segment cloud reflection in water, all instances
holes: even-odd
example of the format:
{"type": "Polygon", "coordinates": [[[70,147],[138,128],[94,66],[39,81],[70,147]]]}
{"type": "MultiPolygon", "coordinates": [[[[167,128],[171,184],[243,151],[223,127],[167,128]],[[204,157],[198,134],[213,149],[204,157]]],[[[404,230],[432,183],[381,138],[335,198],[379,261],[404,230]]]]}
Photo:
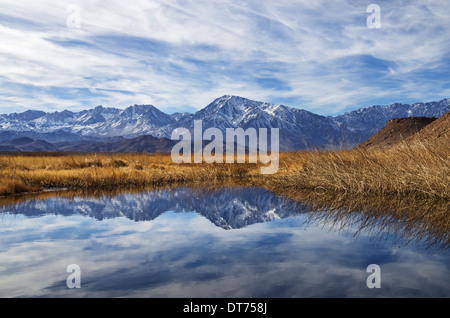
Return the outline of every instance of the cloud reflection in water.
{"type": "Polygon", "coordinates": [[[370,235],[361,231],[356,239],[352,234],[359,230],[353,222],[345,233],[335,230],[330,222],[320,223],[308,205],[284,198],[260,188],[225,188],[214,190],[179,188],[98,197],[64,196],[30,200],[2,207],[0,234],[0,297],[28,296],[73,297],[354,297],[403,296],[450,297],[449,271],[450,257],[449,253],[430,251],[410,246],[400,247],[388,239],[382,244],[374,243],[370,235]],[[82,272],[82,289],[70,291],[66,286],[66,266],[73,263],[80,265],[82,272]],[[382,289],[369,290],[366,285],[366,267],[374,262],[382,267],[382,289]]]}

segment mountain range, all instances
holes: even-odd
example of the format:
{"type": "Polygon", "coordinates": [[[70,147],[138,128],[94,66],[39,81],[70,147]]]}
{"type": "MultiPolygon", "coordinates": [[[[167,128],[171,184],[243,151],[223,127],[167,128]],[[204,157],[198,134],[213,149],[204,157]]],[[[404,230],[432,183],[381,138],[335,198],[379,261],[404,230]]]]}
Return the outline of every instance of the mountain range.
{"type": "Polygon", "coordinates": [[[255,101],[236,96],[225,95],[215,100],[204,108],[194,113],[183,113],[167,114],[151,105],[134,105],[124,109],[99,106],[92,109],[75,112],[66,110],[59,112],[49,112],[30,110],[24,112],[0,115],[0,151],[60,151],[83,152],[169,152],[175,142],[170,139],[172,131],[177,128],[183,127],[193,130],[194,120],[202,120],[204,129],[212,127],[219,128],[224,134],[226,128],[280,128],[280,150],[298,150],[312,147],[353,146],[366,140],[385,126],[386,122],[396,118],[413,117],[439,117],[450,111],[450,99],[445,99],[435,102],[408,104],[395,103],[391,105],[366,107],[337,116],[323,116],[297,108],[255,101]]]}

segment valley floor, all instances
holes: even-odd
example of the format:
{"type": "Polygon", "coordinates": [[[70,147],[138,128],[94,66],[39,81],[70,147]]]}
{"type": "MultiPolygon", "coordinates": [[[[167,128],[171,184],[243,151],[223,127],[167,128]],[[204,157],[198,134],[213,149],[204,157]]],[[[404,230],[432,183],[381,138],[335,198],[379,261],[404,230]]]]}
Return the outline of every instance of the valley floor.
{"type": "Polygon", "coordinates": [[[120,189],[137,189],[152,186],[172,186],[176,184],[225,184],[233,182],[249,186],[261,186],[276,192],[311,190],[330,193],[344,193],[361,196],[385,195],[392,196],[403,196],[418,198],[438,198],[448,200],[450,196],[450,163],[449,159],[450,147],[447,143],[406,145],[402,143],[388,149],[361,149],[322,151],[316,150],[281,153],[279,171],[272,175],[260,175],[261,164],[207,164],[174,164],[169,154],[73,154],[51,153],[25,154],[4,154],[0,156],[0,195],[7,195],[41,191],[56,188],[89,191],[96,191],[120,189]]]}

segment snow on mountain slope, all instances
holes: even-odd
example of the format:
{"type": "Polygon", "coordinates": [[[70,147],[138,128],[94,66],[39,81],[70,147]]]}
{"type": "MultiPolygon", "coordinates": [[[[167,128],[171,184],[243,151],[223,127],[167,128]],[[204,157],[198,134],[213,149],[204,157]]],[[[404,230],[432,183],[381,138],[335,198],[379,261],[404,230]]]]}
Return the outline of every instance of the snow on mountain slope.
{"type": "Polygon", "coordinates": [[[178,113],[168,115],[151,105],[134,105],[122,110],[100,106],[78,112],[65,111],[49,113],[38,111],[0,115],[0,141],[9,138],[28,137],[51,141],[64,141],[65,133],[68,140],[106,138],[118,137],[133,138],[143,135],[151,135],[159,138],[163,137],[170,138],[173,129],[184,127],[193,130],[194,120],[202,120],[204,129],[211,127],[220,128],[224,134],[227,128],[280,128],[280,150],[295,150],[310,147],[325,147],[333,145],[356,144],[365,140],[385,126],[386,122],[395,118],[410,117],[439,117],[450,110],[450,100],[445,99],[438,102],[407,104],[394,104],[386,106],[374,106],[363,108],[338,116],[322,116],[301,109],[250,100],[242,97],[226,95],[215,100],[204,108],[194,113],[178,113]]]}
{"type": "Polygon", "coordinates": [[[0,115],[0,131],[10,131],[21,132],[32,131],[38,133],[49,133],[61,130],[66,132],[83,136],[106,137],[122,136],[127,137],[135,137],[144,134],[151,134],[161,128],[174,122],[173,118],[150,105],[134,105],[123,110],[99,106],[89,110],[84,110],[76,113],[69,111],[56,112],[50,113],[38,112],[4,115],[0,115]]]}
{"type": "Polygon", "coordinates": [[[450,110],[450,99],[444,99],[438,102],[407,104],[396,103],[388,106],[374,106],[363,108],[341,115],[333,117],[334,120],[348,130],[356,134],[360,134],[364,140],[370,137],[384,127],[388,121],[398,118],[415,117],[434,117],[438,118],[446,113],[450,110]]]}

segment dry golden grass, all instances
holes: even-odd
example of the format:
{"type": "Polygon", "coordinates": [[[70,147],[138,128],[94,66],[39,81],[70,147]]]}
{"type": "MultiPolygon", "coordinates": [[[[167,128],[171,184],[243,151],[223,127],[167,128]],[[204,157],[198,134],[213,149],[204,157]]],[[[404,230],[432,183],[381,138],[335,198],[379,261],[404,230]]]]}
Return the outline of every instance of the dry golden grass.
{"type": "Polygon", "coordinates": [[[450,145],[445,143],[407,145],[406,143],[401,143],[395,146],[385,149],[355,149],[349,150],[315,151],[286,154],[280,158],[286,163],[280,167],[280,171],[270,179],[269,187],[275,189],[287,189],[296,190],[305,189],[321,191],[327,191],[357,195],[384,195],[407,196],[421,198],[450,198],[450,145]],[[298,167],[294,163],[298,161],[298,167]]]}
{"type": "Polygon", "coordinates": [[[133,189],[151,186],[168,186],[181,183],[190,184],[239,182],[250,186],[259,185],[275,191],[315,190],[358,195],[390,195],[449,199],[450,168],[449,157],[450,152],[449,145],[443,143],[431,145],[413,145],[402,144],[386,149],[364,149],[321,151],[306,151],[281,153],[279,171],[273,175],[260,175],[260,164],[173,164],[170,154],[70,154],[0,155],[0,195],[4,195],[38,191],[54,188],[62,188],[91,191],[96,190],[133,189]]]}
{"type": "Polygon", "coordinates": [[[156,155],[142,154],[123,154],[49,155],[42,154],[40,155],[22,155],[0,156],[0,195],[16,194],[26,192],[32,192],[55,188],[64,188],[78,190],[110,190],[118,188],[124,189],[141,188],[149,186],[167,186],[176,183],[220,182],[231,179],[240,179],[253,173],[249,170],[256,170],[256,164],[183,164],[177,165],[172,162],[170,155],[160,154],[156,155]]]}

